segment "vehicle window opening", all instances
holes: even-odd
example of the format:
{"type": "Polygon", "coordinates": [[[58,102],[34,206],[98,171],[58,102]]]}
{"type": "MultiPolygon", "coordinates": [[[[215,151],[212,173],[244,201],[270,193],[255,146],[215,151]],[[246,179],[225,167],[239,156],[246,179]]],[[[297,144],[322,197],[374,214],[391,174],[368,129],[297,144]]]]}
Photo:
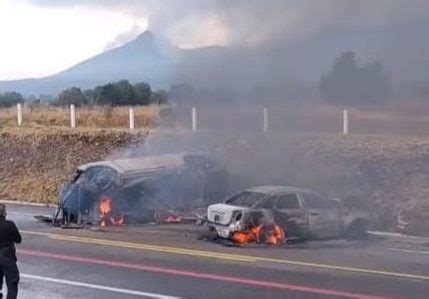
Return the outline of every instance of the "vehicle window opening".
{"type": "Polygon", "coordinates": [[[276,207],[279,209],[299,209],[300,207],[299,199],[297,194],[286,194],[288,195],[283,195],[278,197],[276,203],[276,207]]]}

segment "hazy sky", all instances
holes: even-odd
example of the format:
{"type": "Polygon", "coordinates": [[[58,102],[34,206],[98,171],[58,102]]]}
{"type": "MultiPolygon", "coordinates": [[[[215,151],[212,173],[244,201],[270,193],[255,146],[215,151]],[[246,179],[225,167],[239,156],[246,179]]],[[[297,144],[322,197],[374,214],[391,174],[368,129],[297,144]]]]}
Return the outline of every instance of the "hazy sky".
{"type": "Polygon", "coordinates": [[[103,51],[120,45],[132,39],[148,27],[158,35],[181,47],[194,47],[210,45],[242,45],[254,46],[277,40],[300,38],[320,29],[353,26],[372,28],[383,24],[427,17],[429,1],[425,0],[186,0],[0,0],[0,80],[45,76],[55,73],[103,51]]]}
{"type": "Polygon", "coordinates": [[[134,18],[128,15],[98,8],[82,7],[61,7],[39,6],[15,0],[0,0],[0,35],[1,39],[0,54],[0,79],[12,79],[28,77],[39,77],[51,74],[61,70],[102,51],[108,43],[115,39],[117,35],[138,25],[143,29],[146,25],[146,20],[134,18]]]}

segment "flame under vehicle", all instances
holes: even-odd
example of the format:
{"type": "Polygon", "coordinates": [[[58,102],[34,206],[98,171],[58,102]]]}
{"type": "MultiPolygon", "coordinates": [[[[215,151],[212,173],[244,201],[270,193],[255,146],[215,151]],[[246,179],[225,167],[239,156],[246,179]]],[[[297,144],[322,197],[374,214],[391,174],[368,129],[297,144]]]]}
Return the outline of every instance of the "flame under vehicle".
{"type": "Polygon", "coordinates": [[[287,239],[325,239],[346,237],[351,238],[364,238],[370,221],[369,214],[362,210],[348,208],[342,200],[329,198],[314,191],[294,187],[280,186],[261,186],[245,190],[229,198],[223,203],[214,204],[209,206],[207,212],[207,217],[209,228],[222,238],[228,238],[238,243],[262,242],[271,244],[275,244],[287,239]]]}
{"type": "Polygon", "coordinates": [[[139,158],[103,161],[86,164],[79,166],[69,182],[61,188],[58,199],[58,208],[54,217],[54,222],[59,223],[64,227],[74,224],[82,225],[87,224],[105,226],[126,223],[167,222],[180,222],[188,216],[187,212],[192,211],[218,201],[225,196],[227,176],[220,164],[205,155],[183,153],[185,154],[171,154],[139,158]]]}

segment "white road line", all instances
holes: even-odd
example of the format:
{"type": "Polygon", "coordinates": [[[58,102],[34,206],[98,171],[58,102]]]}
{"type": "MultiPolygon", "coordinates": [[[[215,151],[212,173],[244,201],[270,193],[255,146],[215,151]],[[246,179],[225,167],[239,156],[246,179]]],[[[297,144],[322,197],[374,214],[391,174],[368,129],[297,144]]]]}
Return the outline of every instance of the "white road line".
{"type": "Polygon", "coordinates": [[[410,250],[406,249],[392,248],[378,248],[378,247],[375,249],[379,249],[381,250],[397,252],[410,253],[420,254],[425,255],[429,255],[429,251],[410,250]]]}
{"type": "Polygon", "coordinates": [[[180,297],[177,297],[148,292],[144,292],[133,290],[106,286],[86,283],[74,281],[59,279],[46,277],[28,274],[20,274],[21,277],[24,278],[37,280],[55,283],[73,286],[88,288],[106,291],[117,293],[132,295],[149,298],[162,299],[180,299],[180,297]]]}

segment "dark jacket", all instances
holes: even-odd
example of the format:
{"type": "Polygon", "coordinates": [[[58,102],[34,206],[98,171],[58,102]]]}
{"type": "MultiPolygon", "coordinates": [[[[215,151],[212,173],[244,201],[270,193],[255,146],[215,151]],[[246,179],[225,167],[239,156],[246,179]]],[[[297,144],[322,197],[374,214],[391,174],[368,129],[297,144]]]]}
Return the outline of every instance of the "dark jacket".
{"type": "Polygon", "coordinates": [[[4,217],[0,217],[0,262],[16,261],[15,248],[15,243],[21,243],[22,239],[20,234],[14,222],[6,220],[4,217]]]}

